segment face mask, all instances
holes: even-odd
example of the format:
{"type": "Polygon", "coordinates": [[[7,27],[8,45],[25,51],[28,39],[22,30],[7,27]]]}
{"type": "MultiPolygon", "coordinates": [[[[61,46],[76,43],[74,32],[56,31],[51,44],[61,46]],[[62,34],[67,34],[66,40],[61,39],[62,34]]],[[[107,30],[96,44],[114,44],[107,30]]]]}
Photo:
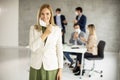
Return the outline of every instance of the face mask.
{"type": "Polygon", "coordinates": [[[39,19],[39,22],[41,26],[46,27],[46,24],[43,20],[39,19]]]}
{"type": "Polygon", "coordinates": [[[62,14],[57,14],[57,16],[60,16],[62,14]]]}
{"type": "Polygon", "coordinates": [[[80,29],[74,29],[76,33],[77,31],[79,35],[80,31],[81,33],[80,29]]]}

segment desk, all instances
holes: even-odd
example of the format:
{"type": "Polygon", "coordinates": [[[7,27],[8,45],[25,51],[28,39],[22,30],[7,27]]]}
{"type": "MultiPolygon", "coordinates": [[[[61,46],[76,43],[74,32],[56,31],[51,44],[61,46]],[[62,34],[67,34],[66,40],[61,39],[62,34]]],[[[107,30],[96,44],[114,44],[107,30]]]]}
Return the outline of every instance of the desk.
{"type": "Polygon", "coordinates": [[[73,45],[64,44],[63,47],[63,52],[74,52],[80,54],[78,53],[82,53],[82,57],[81,68],[80,79],[82,77],[83,65],[84,54],[87,50],[85,46],[73,45]]]}

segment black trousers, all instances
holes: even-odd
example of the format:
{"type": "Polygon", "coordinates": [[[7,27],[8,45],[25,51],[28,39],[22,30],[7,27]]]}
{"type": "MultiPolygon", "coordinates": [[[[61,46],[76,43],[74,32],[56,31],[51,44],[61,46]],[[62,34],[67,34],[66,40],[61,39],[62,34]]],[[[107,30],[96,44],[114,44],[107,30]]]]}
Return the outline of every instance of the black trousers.
{"type": "MultiPolygon", "coordinates": [[[[87,58],[95,56],[91,53],[85,52],[84,54],[84,58],[87,58]]],[[[78,60],[80,65],[81,64],[82,58],[82,52],[81,54],[77,54],[77,62],[78,60]]]]}

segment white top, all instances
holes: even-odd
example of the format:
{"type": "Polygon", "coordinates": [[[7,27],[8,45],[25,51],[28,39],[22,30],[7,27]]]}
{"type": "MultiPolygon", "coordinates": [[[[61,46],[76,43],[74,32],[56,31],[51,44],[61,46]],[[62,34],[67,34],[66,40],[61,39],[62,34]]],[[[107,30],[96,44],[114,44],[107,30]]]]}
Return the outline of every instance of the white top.
{"type": "Polygon", "coordinates": [[[57,16],[59,15],[56,15],[56,22],[58,26],[62,29],[61,18],[60,16],[62,15],[57,16]]]}
{"type": "Polygon", "coordinates": [[[30,36],[29,45],[32,52],[31,57],[31,67],[35,68],[36,69],[40,69],[43,63],[43,66],[46,71],[47,70],[54,70],[59,68],[63,68],[63,55],[62,44],[61,33],[61,29],[59,27],[55,26],[54,25],[52,31],[49,35],[45,44],[44,46],[44,43],[40,37],[42,35],[42,31],[39,32],[34,29],[34,26],[31,26],[30,31],[30,36]]]}

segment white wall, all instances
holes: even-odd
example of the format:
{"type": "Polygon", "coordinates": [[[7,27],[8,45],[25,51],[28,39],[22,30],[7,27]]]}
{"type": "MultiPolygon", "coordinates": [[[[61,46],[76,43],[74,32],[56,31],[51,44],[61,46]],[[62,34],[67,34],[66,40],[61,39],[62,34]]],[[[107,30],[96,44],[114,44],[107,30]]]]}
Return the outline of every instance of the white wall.
{"type": "Polygon", "coordinates": [[[6,46],[4,47],[9,46],[18,46],[18,0],[0,0],[0,46],[6,46]]]}

